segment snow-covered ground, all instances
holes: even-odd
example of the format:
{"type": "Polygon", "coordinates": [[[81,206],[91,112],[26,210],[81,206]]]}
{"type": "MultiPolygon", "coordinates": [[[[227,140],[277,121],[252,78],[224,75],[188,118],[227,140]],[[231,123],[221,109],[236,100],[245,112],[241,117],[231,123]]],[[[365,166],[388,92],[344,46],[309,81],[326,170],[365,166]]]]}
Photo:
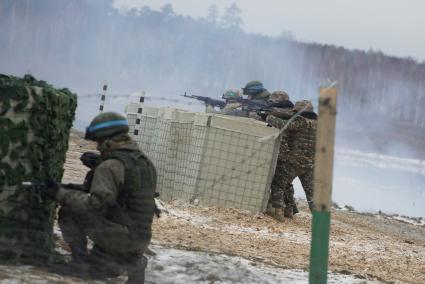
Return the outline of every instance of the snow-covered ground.
{"type": "MultiPolygon", "coordinates": [[[[146,283],[169,284],[186,284],[193,283],[206,284],[213,283],[217,284],[234,283],[243,283],[247,284],[252,283],[276,284],[281,283],[308,283],[308,273],[302,270],[296,269],[286,269],[263,264],[259,262],[255,262],[239,257],[221,254],[173,249],[155,245],[150,247],[155,251],[156,255],[149,257],[149,262],[146,271],[146,283]]],[[[0,266],[0,284],[29,283],[35,283],[39,284],[50,283],[86,283],[91,281],[59,275],[29,266],[0,266]]],[[[329,283],[364,283],[364,279],[357,278],[351,275],[329,273],[329,283]]],[[[125,275],[115,279],[109,279],[106,281],[93,281],[93,283],[124,283],[126,279],[125,275]]]]}
{"type": "MultiPolygon", "coordinates": [[[[336,203],[344,205],[349,205],[362,212],[368,212],[377,213],[380,211],[392,215],[419,217],[425,218],[425,160],[403,158],[373,153],[367,153],[356,150],[344,148],[336,148],[334,170],[333,199],[336,203]]],[[[304,198],[304,193],[298,180],[295,181],[296,196],[304,198]]]]}
{"type": "Polygon", "coordinates": [[[356,150],[349,149],[345,148],[336,148],[335,157],[337,162],[345,163],[349,165],[363,167],[372,167],[389,170],[395,170],[404,172],[413,173],[425,176],[425,160],[412,159],[396,157],[385,155],[373,153],[367,153],[356,150]]]}
{"type": "MultiPolygon", "coordinates": [[[[158,254],[151,258],[147,269],[148,273],[147,280],[157,283],[171,284],[204,283],[267,283],[271,284],[286,283],[307,283],[308,279],[308,273],[304,271],[295,269],[286,269],[270,266],[244,259],[245,258],[203,252],[187,251],[172,249],[167,249],[153,246],[153,248],[158,254]]],[[[358,279],[351,275],[329,273],[329,283],[363,283],[364,279],[358,279]]]]}

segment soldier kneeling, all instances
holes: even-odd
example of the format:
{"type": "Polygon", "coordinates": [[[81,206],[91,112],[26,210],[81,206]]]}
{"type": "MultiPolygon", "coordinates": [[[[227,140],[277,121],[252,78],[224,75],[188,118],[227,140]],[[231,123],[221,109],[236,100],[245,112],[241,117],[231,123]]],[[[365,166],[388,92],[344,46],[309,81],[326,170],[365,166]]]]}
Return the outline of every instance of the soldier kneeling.
{"type": "Polygon", "coordinates": [[[151,226],[154,215],[155,202],[154,198],[157,178],[155,168],[152,163],[130,138],[128,134],[129,127],[125,118],[119,114],[106,112],[95,117],[87,129],[85,138],[97,142],[97,149],[101,152],[100,161],[94,169],[92,178],[89,184],[89,193],[61,188],[56,182],[51,181],[47,183],[46,193],[61,203],[66,211],[61,210],[60,217],[60,227],[64,238],[72,250],[73,263],[87,265],[90,274],[115,273],[117,277],[125,269],[128,274],[128,283],[144,283],[144,273],[148,260],[142,255],[151,240],[151,226]],[[87,248],[87,237],[93,241],[94,245],[90,252],[87,248]]]}

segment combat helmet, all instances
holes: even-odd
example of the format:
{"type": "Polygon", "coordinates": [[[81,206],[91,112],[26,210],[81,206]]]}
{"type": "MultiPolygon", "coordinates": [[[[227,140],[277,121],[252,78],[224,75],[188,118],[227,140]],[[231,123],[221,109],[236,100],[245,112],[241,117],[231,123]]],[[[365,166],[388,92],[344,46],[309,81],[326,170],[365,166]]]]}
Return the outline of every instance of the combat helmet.
{"type": "Polygon", "coordinates": [[[222,97],[223,99],[228,100],[234,100],[242,97],[242,96],[239,90],[235,90],[232,89],[228,90],[222,95],[222,97]]]}
{"type": "Polygon", "coordinates": [[[294,106],[294,111],[298,112],[302,110],[306,112],[313,112],[314,109],[312,104],[311,101],[307,100],[299,100],[301,101],[297,101],[294,106]]]}
{"type": "Polygon", "coordinates": [[[244,88],[242,88],[243,92],[243,94],[252,96],[254,97],[259,94],[266,90],[264,87],[262,82],[258,81],[254,80],[256,81],[251,81],[246,84],[244,88]]]}
{"type": "Polygon", "coordinates": [[[286,92],[282,91],[274,91],[271,95],[269,99],[270,102],[273,103],[278,103],[286,101],[289,101],[289,96],[286,92]]]}
{"type": "Polygon", "coordinates": [[[117,113],[113,112],[105,112],[100,114],[99,114],[94,118],[90,124],[86,129],[85,139],[95,141],[103,140],[103,139],[117,135],[117,134],[128,133],[129,129],[128,123],[125,117],[117,113]]]}

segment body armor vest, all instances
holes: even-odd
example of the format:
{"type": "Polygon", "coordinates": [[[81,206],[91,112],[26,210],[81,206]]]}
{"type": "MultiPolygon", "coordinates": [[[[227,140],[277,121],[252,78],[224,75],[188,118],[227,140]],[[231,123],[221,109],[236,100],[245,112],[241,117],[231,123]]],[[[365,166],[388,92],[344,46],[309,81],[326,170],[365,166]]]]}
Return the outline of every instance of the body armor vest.
{"type": "Polygon", "coordinates": [[[131,237],[139,241],[145,241],[149,242],[151,238],[151,226],[154,214],[155,203],[154,198],[156,186],[157,178],[156,170],[152,162],[140,151],[135,151],[118,149],[101,156],[103,161],[110,159],[116,159],[122,162],[125,168],[125,181],[123,186],[120,190],[117,200],[117,205],[110,209],[107,218],[114,222],[128,227],[131,237]]]}

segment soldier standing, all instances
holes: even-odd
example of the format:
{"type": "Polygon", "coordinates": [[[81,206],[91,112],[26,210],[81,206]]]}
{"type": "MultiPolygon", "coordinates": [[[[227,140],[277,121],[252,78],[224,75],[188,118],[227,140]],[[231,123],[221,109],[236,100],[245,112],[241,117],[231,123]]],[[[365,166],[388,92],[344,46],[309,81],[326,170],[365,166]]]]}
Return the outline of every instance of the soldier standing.
{"type": "Polygon", "coordinates": [[[60,225],[65,240],[71,248],[74,262],[82,262],[89,266],[89,274],[102,270],[106,273],[111,271],[119,275],[124,268],[128,274],[128,283],[144,283],[145,270],[148,260],[142,255],[151,240],[151,226],[154,214],[155,203],[154,198],[157,177],[155,168],[152,163],[130,138],[128,134],[129,127],[126,119],[117,113],[105,112],[95,117],[86,131],[86,139],[97,142],[97,148],[101,154],[99,164],[95,167],[90,186],[89,194],[79,191],[62,189],[60,185],[53,181],[46,182],[46,193],[63,205],[72,213],[66,220],[62,219],[60,225]],[[87,250],[87,237],[93,241],[94,247],[89,253],[87,250]]]}
{"type": "MultiPolygon", "coordinates": [[[[284,202],[286,206],[284,210],[284,216],[291,218],[296,211],[296,205],[294,197],[294,191],[292,185],[293,180],[298,176],[303,187],[310,210],[313,208],[313,176],[315,149],[315,144],[317,124],[317,114],[313,112],[313,107],[310,101],[302,100],[295,103],[294,110],[298,114],[291,123],[288,124],[285,133],[288,145],[288,154],[287,159],[282,167],[282,176],[284,192],[284,202]]],[[[270,116],[266,119],[270,124],[282,128],[287,122],[275,116],[270,116]]]]}
{"type": "MultiPolygon", "coordinates": [[[[269,204],[274,210],[270,212],[273,217],[280,222],[284,221],[284,211],[285,203],[284,196],[285,192],[292,190],[283,188],[286,186],[292,187],[292,183],[288,185],[284,181],[284,167],[288,160],[289,154],[289,148],[286,133],[282,132],[280,139],[280,147],[274,176],[271,185],[271,194],[269,204]]],[[[274,91],[269,98],[269,105],[272,106],[269,114],[266,120],[273,126],[277,128],[282,127],[282,123],[286,124],[293,114],[293,105],[289,98],[289,95],[283,91],[274,91]],[[281,123],[273,125],[275,118],[278,118],[281,123]]]]}

